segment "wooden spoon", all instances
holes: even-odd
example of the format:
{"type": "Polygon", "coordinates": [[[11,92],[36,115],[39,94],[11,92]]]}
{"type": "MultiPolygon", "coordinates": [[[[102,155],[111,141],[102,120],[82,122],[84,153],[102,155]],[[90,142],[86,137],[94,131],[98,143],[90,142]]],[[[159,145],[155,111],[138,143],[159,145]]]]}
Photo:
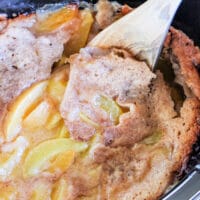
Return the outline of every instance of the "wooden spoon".
{"type": "Polygon", "coordinates": [[[182,1],[183,0],[149,0],[142,5],[108,27],[98,34],[89,44],[89,46],[95,46],[104,48],[113,47],[117,47],[124,48],[128,50],[135,56],[141,60],[145,60],[149,66],[153,69],[159,56],[161,50],[163,45],[164,40],[168,32],[170,25],[175,14],[177,9],[182,1]]]}

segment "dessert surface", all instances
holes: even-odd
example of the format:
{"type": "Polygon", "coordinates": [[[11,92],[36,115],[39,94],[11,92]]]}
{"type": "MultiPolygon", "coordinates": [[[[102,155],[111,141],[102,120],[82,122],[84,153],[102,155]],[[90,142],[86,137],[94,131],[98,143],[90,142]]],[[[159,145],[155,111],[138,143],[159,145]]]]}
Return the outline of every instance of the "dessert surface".
{"type": "Polygon", "coordinates": [[[1,19],[0,45],[0,119],[1,125],[0,132],[0,199],[7,200],[118,200],[129,200],[158,199],[175,179],[175,174],[179,173],[185,165],[192,148],[198,137],[200,122],[200,95],[198,67],[200,63],[200,51],[184,33],[173,28],[169,32],[163,51],[164,63],[158,70],[152,72],[146,63],[138,60],[126,50],[117,48],[103,49],[96,47],[87,47],[87,42],[103,29],[132,10],[132,8],[102,0],[97,5],[95,10],[84,9],[80,10],[75,5],[69,5],[51,13],[40,15],[20,16],[14,19],[1,19]],[[169,76],[163,71],[173,71],[173,76],[169,76]]]}

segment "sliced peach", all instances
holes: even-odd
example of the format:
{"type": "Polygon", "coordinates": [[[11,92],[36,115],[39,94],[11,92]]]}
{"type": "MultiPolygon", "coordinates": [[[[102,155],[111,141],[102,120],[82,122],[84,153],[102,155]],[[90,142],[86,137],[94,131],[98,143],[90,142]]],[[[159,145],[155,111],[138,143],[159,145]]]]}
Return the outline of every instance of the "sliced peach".
{"type": "Polygon", "coordinates": [[[56,81],[60,81],[64,83],[67,83],[69,76],[68,78],[70,67],[69,65],[63,65],[65,66],[61,66],[55,69],[52,74],[51,76],[51,80],[52,79],[56,81]]]}
{"type": "Polygon", "coordinates": [[[67,85],[68,75],[68,68],[66,67],[60,67],[59,69],[54,72],[49,80],[48,86],[47,88],[47,92],[49,95],[54,101],[57,105],[60,104],[60,103],[62,99],[67,85]]]}
{"type": "Polygon", "coordinates": [[[50,130],[58,126],[60,123],[62,119],[62,118],[59,112],[57,111],[54,112],[53,110],[52,112],[48,119],[46,123],[46,127],[49,131],[50,130]]]}
{"type": "Polygon", "coordinates": [[[38,145],[31,150],[29,151],[24,163],[23,167],[23,171],[24,177],[30,177],[38,174],[42,172],[43,171],[48,170],[49,165],[52,159],[56,157],[58,155],[66,152],[67,151],[81,152],[87,149],[88,146],[87,143],[73,141],[73,140],[65,138],[61,138],[57,139],[54,139],[43,142],[38,145]]]}
{"type": "Polygon", "coordinates": [[[108,97],[100,95],[97,95],[94,99],[94,104],[107,112],[110,117],[110,120],[114,122],[116,125],[119,121],[119,118],[122,113],[123,113],[122,110],[118,104],[112,99],[108,97]]]}
{"type": "Polygon", "coordinates": [[[37,33],[47,33],[51,32],[55,30],[62,25],[67,22],[78,16],[78,9],[76,5],[72,5],[67,7],[62,8],[57,11],[53,12],[49,14],[44,18],[38,21],[36,25],[35,24],[35,29],[37,33]]]}
{"type": "Polygon", "coordinates": [[[51,200],[65,200],[67,197],[67,192],[68,194],[67,190],[68,186],[65,180],[64,179],[60,179],[55,185],[53,188],[51,195],[51,200]]]}
{"type": "Polygon", "coordinates": [[[58,171],[65,172],[73,162],[75,157],[75,152],[73,151],[68,151],[61,153],[55,156],[57,157],[53,158],[50,162],[50,165],[48,169],[49,172],[54,173],[54,172],[60,170],[58,171]]]}
{"type": "Polygon", "coordinates": [[[42,101],[23,121],[23,127],[24,127],[31,130],[34,129],[39,128],[45,125],[50,114],[50,110],[51,106],[48,101],[42,101]]]}
{"type": "Polygon", "coordinates": [[[61,138],[69,138],[70,136],[70,134],[65,124],[64,125],[64,121],[63,123],[62,121],[58,129],[58,136],[61,138]]]}
{"type": "Polygon", "coordinates": [[[80,119],[86,123],[96,128],[99,128],[99,125],[95,122],[90,119],[87,115],[81,112],[79,114],[80,119]]]}
{"type": "Polygon", "coordinates": [[[54,79],[50,79],[49,82],[47,89],[48,94],[53,98],[56,103],[60,103],[63,97],[67,83],[68,82],[66,82],[59,80],[54,79]]]}
{"type": "Polygon", "coordinates": [[[43,94],[47,86],[48,81],[45,81],[35,84],[26,90],[17,98],[16,99],[10,107],[4,122],[3,127],[4,133],[6,140],[6,141],[10,141],[14,139],[19,133],[21,129],[22,124],[22,120],[30,109],[34,106],[39,99],[43,94]]]}
{"type": "Polygon", "coordinates": [[[3,181],[8,180],[9,177],[14,169],[18,164],[20,162],[23,155],[28,145],[28,143],[26,139],[22,136],[19,136],[14,142],[6,144],[4,144],[1,148],[2,153],[0,155],[0,180],[3,181]]]}
{"type": "Polygon", "coordinates": [[[65,55],[68,56],[69,56],[75,53],[79,52],[80,48],[82,48],[86,45],[88,38],[90,30],[94,20],[92,15],[90,11],[88,10],[84,10],[80,12],[81,16],[82,22],[80,27],[76,33],[75,33],[67,44],[65,50],[65,55]]]}
{"type": "Polygon", "coordinates": [[[153,134],[143,139],[140,143],[148,145],[153,145],[157,143],[162,137],[162,132],[160,131],[155,131],[153,134]]]}

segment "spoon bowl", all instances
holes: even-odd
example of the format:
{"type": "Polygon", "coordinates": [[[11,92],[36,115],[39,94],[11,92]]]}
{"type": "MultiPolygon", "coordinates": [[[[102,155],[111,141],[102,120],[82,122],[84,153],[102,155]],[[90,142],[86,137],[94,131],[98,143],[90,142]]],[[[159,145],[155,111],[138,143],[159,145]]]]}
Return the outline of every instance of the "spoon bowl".
{"type": "Polygon", "coordinates": [[[95,46],[105,48],[113,47],[117,47],[126,49],[131,52],[134,56],[140,60],[145,60],[152,70],[153,69],[160,54],[162,47],[170,26],[173,18],[182,0],[149,0],[143,4],[139,7],[128,14],[105,29],[96,36],[89,44],[89,46],[95,46]]]}

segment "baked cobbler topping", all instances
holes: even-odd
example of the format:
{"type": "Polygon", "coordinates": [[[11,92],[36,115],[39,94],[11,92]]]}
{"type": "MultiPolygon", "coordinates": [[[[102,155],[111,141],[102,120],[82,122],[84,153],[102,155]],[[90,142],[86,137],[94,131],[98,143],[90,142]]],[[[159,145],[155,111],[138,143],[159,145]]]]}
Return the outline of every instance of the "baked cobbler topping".
{"type": "Polygon", "coordinates": [[[183,86],[184,99],[174,85],[165,81],[160,71],[152,72],[145,62],[137,60],[128,51],[118,48],[103,49],[96,47],[85,47],[87,40],[91,38],[98,32],[123,15],[131,11],[129,7],[125,7],[102,0],[96,8],[97,14],[88,9],[78,10],[77,6],[72,5],[42,16],[33,15],[29,16],[22,16],[12,20],[7,20],[8,24],[1,33],[0,38],[0,98],[0,120],[1,124],[0,145],[0,199],[7,200],[91,200],[158,199],[172,182],[174,178],[174,173],[180,170],[191,150],[192,145],[196,140],[199,129],[200,103],[198,99],[198,89],[190,77],[195,76],[195,83],[200,81],[197,71],[191,60],[191,51],[195,54],[195,66],[198,61],[199,49],[180,31],[172,29],[166,41],[164,52],[167,59],[176,60],[174,66],[176,78],[174,81],[183,86]],[[177,108],[176,98],[181,102],[177,108]],[[190,58],[186,59],[189,50],[190,58]],[[187,68],[186,61],[191,64],[187,68]]]}

